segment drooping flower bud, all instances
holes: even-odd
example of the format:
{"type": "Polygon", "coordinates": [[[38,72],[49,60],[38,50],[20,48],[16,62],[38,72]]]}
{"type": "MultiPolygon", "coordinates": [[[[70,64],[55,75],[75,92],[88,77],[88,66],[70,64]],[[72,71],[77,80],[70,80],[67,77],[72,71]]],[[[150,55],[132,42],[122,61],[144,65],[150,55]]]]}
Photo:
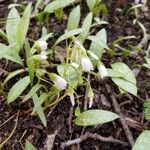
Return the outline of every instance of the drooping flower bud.
{"type": "Polygon", "coordinates": [[[81,59],[81,64],[83,71],[87,72],[91,72],[89,71],[93,70],[93,65],[91,61],[88,57],[89,56],[83,56],[81,59]]]}
{"type": "Polygon", "coordinates": [[[50,79],[53,81],[54,85],[57,89],[62,90],[66,89],[67,85],[67,81],[60,76],[55,74],[56,73],[51,73],[50,75],[50,79]]]}
{"type": "Polygon", "coordinates": [[[43,61],[47,59],[47,55],[46,57],[47,53],[44,51],[42,51],[39,56],[40,56],[41,61],[43,61]]]}
{"type": "Polygon", "coordinates": [[[36,47],[42,51],[45,51],[47,49],[47,45],[48,45],[46,41],[42,40],[44,41],[40,40],[36,42],[36,47]]]}
{"type": "Polygon", "coordinates": [[[102,79],[108,76],[108,73],[106,68],[103,64],[103,63],[100,62],[98,65],[98,73],[101,79],[102,79]]]}

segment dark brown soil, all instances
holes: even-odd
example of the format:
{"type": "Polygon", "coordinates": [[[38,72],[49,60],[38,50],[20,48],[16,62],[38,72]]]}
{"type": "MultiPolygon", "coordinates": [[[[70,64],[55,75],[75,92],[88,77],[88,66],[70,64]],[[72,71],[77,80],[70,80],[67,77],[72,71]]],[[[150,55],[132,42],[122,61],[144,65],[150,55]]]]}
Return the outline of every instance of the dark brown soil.
{"type": "MultiPolygon", "coordinates": [[[[84,141],[79,144],[68,147],[65,149],[84,150],[130,150],[131,148],[124,130],[121,124],[118,120],[102,125],[91,127],[87,127],[85,128],[74,125],[73,121],[75,108],[72,109],[69,99],[64,99],[52,112],[50,116],[48,115],[51,110],[47,109],[45,113],[47,117],[48,126],[45,129],[38,117],[30,115],[32,106],[33,106],[32,102],[20,103],[20,100],[17,101],[10,105],[7,105],[5,92],[4,94],[0,96],[0,144],[7,137],[14,128],[17,115],[19,112],[17,128],[11,139],[7,143],[4,148],[4,150],[22,150],[21,144],[24,144],[26,139],[36,146],[38,150],[44,150],[46,143],[47,136],[56,133],[56,136],[53,145],[54,150],[61,150],[61,143],[66,142],[69,140],[78,138],[86,132],[95,133],[105,137],[112,137],[128,143],[128,146],[124,146],[120,144],[99,141],[91,138],[84,141]]],[[[128,126],[134,139],[135,140],[142,131],[150,128],[150,123],[143,118],[143,103],[150,95],[150,72],[146,69],[138,66],[144,63],[145,50],[139,52],[135,56],[125,57],[119,54],[111,58],[108,53],[102,58],[105,65],[110,68],[110,64],[117,61],[121,61],[127,64],[134,71],[139,70],[137,75],[138,91],[138,97],[135,97],[129,94],[120,95],[117,88],[110,79],[100,82],[93,80],[92,83],[96,96],[94,100],[93,108],[97,108],[116,112],[111,99],[113,93],[116,97],[121,110],[126,119],[126,123],[128,126]],[[107,104],[103,102],[106,98],[107,104]]],[[[119,37],[135,35],[137,39],[123,43],[124,47],[128,43],[132,42],[136,45],[141,40],[142,34],[141,30],[136,26],[133,25],[133,16],[131,15],[124,17],[126,11],[131,5],[132,1],[118,0],[116,1],[108,0],[105,2],[109,12],[105,19],[110,23],[106,27],[108,35],[108,42],[110,46],[113,41],[119,37]]],[[[8,62],[5,60],[0,60],[0,78],[2,83],[8,72],[14,71],[16,69],[20,67],[13,63],[8,62]]],[[[58,21],[53,15],[51,21],[51,29],[55,34],[56,37],[62,33],[66,27],[67,20],[64,16],[64,20],[58,21]]],[[[8,11],[7,7],[13,1],[0,0],[0,18],[6,18],[8,11]]],[[[33,35],[27,35],[36,39],[39,35],[36,31],[41,30],[40,25],[35,22],[36,20],[33,19],[30,26],[33,35]]],[[[146,16],[141,11],[140,17],[147,29],[149,29],[150,29],[150,18],[146,16]]],[[[5,90],[7,92],[12,85],[20,78],[18,77],[10,81],[5,90]]],[[[78,88],[79,95],[84,95],[86,90],[82,87],[78,88]]],[[[80,105],[83,109],[84,96],[81,98],[80,105]]],[[[148,11],[150,17],[150,3],[148,4],[149,12],[148,11]]],[[[67,15],[71,8],[68,8],[65,15],[67,15]]],[[[0,27],[5,28],[5,24],[0,24],[0,27]]],[[[150,33],[150,30],[147,31],[150,33]]]]}

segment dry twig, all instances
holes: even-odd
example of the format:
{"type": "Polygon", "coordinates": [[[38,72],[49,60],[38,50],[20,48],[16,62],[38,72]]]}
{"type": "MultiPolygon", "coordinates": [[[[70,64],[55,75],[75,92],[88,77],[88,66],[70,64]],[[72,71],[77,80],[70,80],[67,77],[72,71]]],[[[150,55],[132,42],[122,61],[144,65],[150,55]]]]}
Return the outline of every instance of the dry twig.
{"type": "Polygon", "coordinates": [[[94,134],[88,132],[78,138],[73,140],[70,140],[61,144],[61,148],[64,149],[66,147],[76,144],[78,144],[87,139],[90,138],[97,140],[99,140],[105,142],[115,143],[125,145],[123,146],[128,146],[128,143],[124,142],[120,140],[115,139],[112,137],[104,137],[97,134],[96,133],[94,134]]]}

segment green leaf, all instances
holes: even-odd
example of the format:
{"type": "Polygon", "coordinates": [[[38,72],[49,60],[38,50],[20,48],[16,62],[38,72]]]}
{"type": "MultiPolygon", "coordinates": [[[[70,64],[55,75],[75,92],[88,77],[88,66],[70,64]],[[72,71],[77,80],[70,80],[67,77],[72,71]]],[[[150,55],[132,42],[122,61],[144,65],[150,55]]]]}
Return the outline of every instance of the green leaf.
{"type": "Polygon", "coordinates": [[[16,32],[18,24],[20,20],[20,16],[18,12],[14,6],[10,11],[7,18],[6,27],[7,39],[8,37],[9,44],[16,43],[16,32]]]}
{"type": "Polygon", "coordinates": [[[6,42],[7,40],[7,36],[5,32],[1,29],[0,30],[0,37],[2,37],[6,42]]]}
{"type": "Polygon", "coordinates": [[[80,37],[78,37],[80,42],[83,43],[84,43],[85,40],[89,34],[89,32],[92,22],[92,13],[89,13],[84,20],[82,25],[82,29],[85,30],[78,36],[80,37]]]}
{"type": "Polygon", "coordinates": [[[103,110],[98,110],[94,109],[96,110],[89,110],[82,113],[75,119],[75,124],[81,126],[90,126],[102,124],[112,121],[120,117],[116,114],[112,112],[103,110]]]}
{"type": "Polygon", "coordinates": [[[51,2],[45,7],[44,12],[52,13],[56,10],[60,8],[63,8],[74,2],[76,0],[56,0],[52,2],[51,2]]]}
{"type": "Polygon", "coordinates": [[[23,66],[23,63],[21,57],[20,58],[18,51],[17,53],[16,49],[12,49],[9,53],[4,56],[4,58],[17,63],[23,66]]]}
{"type": "Polygon", "coordinates": [[[125,91],[130,93],[136,96],[137,96],[137,89],[136,85],[131,82],[128,81],[124,79],[118,78],[112,78],[112,81],[118,86],[125,91]]]}
{"type": "MultiPolygon", "coordinates": [[[[98,45],[102,48],[104,48],[108,50],[109,50],[109,49],[105,41],[106,40],[101,38],[101,40],[100,40],[95,36],[88,36],[87,40],[88,39],[91,40],[93,42],[98,45]]],[[[98,56],[97,55],[97,57],[98,57],[98,56]]]]}
{"type": "Polygon", "coordinates": [[[149,99],[145,101],[143,107],[144,105],[144,115],[145,119],[150,121],[150,99],[149,99]]]}
{"type": "Polygon", "coordinates": [[[25,150],[38,150],[33,146],[35,145],[33,145],[28,141],[26,139],[25,150]]]}
{"type": "Polygon", "coordinates": [[[79,24],[81,12],[80,11],[80,5],[79,5],[75,7],[72,11],[69,16],[67,28],[68,32],[70,30],[77,29],[79,24]]]}
{"type": "Polygon", "coordinates": [[[100,60],[104,51],[104,48],[108,47],[107,46],[107,34],[105,29],[101,29],[95,36],[97,42],[93,41],[92,42],[90,46],[90,51],[92,51],[100,60]],[[101,45],[103,46],[100,46],[101,45]]]}
{"type": "Polygon", "coordinates": [[[91,12],[94,8],[94,7],[102,0],[86,0],[86,2],[91,12]]]}
{"type": "Polygon", "coordinates": [[[32,88],[28,94],[26,95],[23,101],[25,101],[31,98],[42,86],[42,85],[38,83],[33,87],[32,88]]]}
{"type": "Polygon", "coordinates": [[[41,106],[42,105],[39,105],[40,98],[39,98],[37,94],[35,94],[34,96],[33,94],[33,98],[32,96],[33,100],[35,109],[40,119],[45,127],[47,126],[47,123],[45,115],[41,106]]]}
{"type": "Polygon", "coordinates": [[[124,75],[117,71],[113,69],[107,69],[108,75],[110,77],[116,77],[114,78],[124,77],[124,75]]]}
{"type": "Polygon", "coordinates": [[[127,80],[128,81],[133,82],[131,83],[136,84],[136,80],[134,75],[130,68],[125,64],[121,62],[117,62],[111,65],[113,69],[119,72],[125,76],[123,78],[127,80]]]}
{"type": "Polygon", "coordinates": [[[81,33],[82,31],[83,33],[83,29],[81,28],[77,28],[79,29],[73,29],[75,30],[68,31],[58,38],[55,44],[56,45],[62,41],[73,36],[81,33]]]}
{"type": "Polygon", "coordinates": [[[18,26],[17,27],[16,36],[16,40],[18,43],[20,48],[22,48],[23,45],[25,40],[29,25],[31,12],[31,3],[29,4],[28,5],[25,10],[22,17],[19,22],[18,26]]]}
{"type": "Polygon", "coordinates": [[[143,131],[141,134],[140,134],[133,147],[132,150],[149,150],[150,148],[150,144],[149,139],[150,141],[150,131],[148,130],[143,131]]]}
{"type": "Polygon", "coordinates": [[[20,96],[22,92],[26,89],[30,82],[29,76],[27,76],[23,78],[13,85],[13,86],[10,90],[8,94],[7,103],[9,103],[13,102],[16,98],[20,96]]]}
{"type": "Polygon", "coordinates": [[[10,53],[12,49],[16,44],[12,44],[8,46],[7,46],[4,44],[0,43],[0,59],[4,57],[6,57],[4,56],[10,53]]]}
{"type": "Polygon", "coordinates": [[[4,80],[3,84],[5,84],[11,79],[17,75],[22,73],[26,71],[24,69],[20,69],[10,73],[9,74],[5,80],[4,80]]]}

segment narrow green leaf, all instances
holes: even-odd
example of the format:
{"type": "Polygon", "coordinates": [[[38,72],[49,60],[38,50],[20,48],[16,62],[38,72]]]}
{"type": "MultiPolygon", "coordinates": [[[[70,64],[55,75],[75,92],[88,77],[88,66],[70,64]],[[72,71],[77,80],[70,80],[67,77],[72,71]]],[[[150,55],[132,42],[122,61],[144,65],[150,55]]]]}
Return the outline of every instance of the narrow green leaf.
{"type": "Polygon", "coordinates": [[[60,8],[63,8],[74,2],[76,0],[55,0],[51,2],[45,7],[44,12],[52,13],[56,10],[60,8]]]}
{"type": "Polygon", "coordinates": [[[98,42],[92,41],[92,42],[90,46],[90,51],[92,51],[100,60],[104,51],[104,48],[107,47],[107,34],[105,29],[101,29],[95,36],[95,37],[97,40],[96,41],[98,42]],[[101,45],[103,46],[100,46],[101,45]]]}
{"type": "Polygon", "coordinates": [[[16,32],[18,24],[20,20],[20,16],[18,12],[14,6],[10,11],[7,18],[6,27],[7,39],[8,37],[9,44],[16,43],[16,32]]]}
{"type": "Polygon", "coordinates": [[[34,96],[33,94],[33,98],[32,96],[33,100],[35,109],[40,119],[45,127],[47,126],[47,123],[45,115],[41,106],[40,104],[39,106],[39,102],[40,100],[37,94],[35,94],[34,96]]]}
{"type": "Polygon", "coordinates": [[[17,27],[16,36],[16,40],[18,43],[20,48],[22,48],[23,45],[25,40],[29,25],[31,12],[31,3],[29,4],[28,5],[25,10],[22,17],[19,22],[18,26],[17,27]]]}
{"type": "Polygon", "coordinates": [[[28,141],[26,139],[25,150],[38,150],[33,146],[35,145],[33,145],[28,141]]]}
{"type": "Polygon", "coordinates": [[[112,121],[120,117],[116,114],[112,112],[103,110],[98,110],[94,109],[96,110],[89,110],[84,112],[77,116],[77,118],[75,120],[75,124],[81,126],[91,126],[95,125],[102,124],[112,121]]]}
{"type": "Polygon", "coordinates": [[[4,80],[3,84],[5,84],[11,79],[17,75],[22,73],[26,71],[24,69],[20,69],[10,73],[9,74],[5,80],[4,80]]]}
{"type": "Polygon", "coordinates": [[[118,86],[125,91],[130,93],[136,96],[137,96],[137,89],[136,85],[131,82],[128,81],[124,79],[118,78],[112,78],[112,81],[118,86]]]}
{"type": "Polygon", "coordinates": [[[42,86],[42,85],[37,83],[33,88],[32,86],[32,88],[29,92],[25,97],[23,101],[25,101],[31,98],[42,86]]]}
{"type": "Polygon", "coordinates": [[[8,40],[7,37],[6,33],[1,29],[0,30],[0,37],[2,37],[6,42],[8,40]]]}
{"type": "Polygon", "coordinates": [[[23,78],[13,85],[13,86],[10,90],[8,94],[7,103],[9,103],[13,102],[16,98],[20,96],[22,92],[26,89],[30,82],[29,76],[27,76],[23,78]]]}
{"type": "Polygon", "coordinates": [[[82,25],[82,29],[85,30],[78,36],[80,37],[78,37],[80,42],[83,43],[84,43],[85,40],[89,34],[89,32],[92,22],[92,13],[89,13],[84,20],[82,25]]]}
{"type": "Polygon", "coordinates": [[[117,62],[111,65],[113,69],[119,72],[125,76],[123,78],[127,80],[128,81],[133,82],[131,83],[136,84],[136,79],[133,73],[129,67],[125,64],[121,62],[117,62]]]}
{"type": "Polygon", "coordinates": [[[149,150],[150,148],[150,141],[149,143],[150,137],[150,131],[148,130],[146,130],[142,132],[136,141],[132,149],[133,150],[149,150]]]}
{"type": "Polygon", "coordinates": [[[80,5],[79,5],[75,7],[72,11],[69,16],[67,30],[69,31],[70,30],[77,29],[79,24],[80,18],[81,13],[80,15],[81,11],[80,13],[80,5]]]}
{"type": "Polygon", "coordinates": [[[79,29],[73,29],[75,30],[68,31],[58,38],[58,39],[55,44],[56,45],[62,41],[73,36],[81,33],[82,31],[83,33],[83,29],[81,28],[77,28],[79,29]]]}

